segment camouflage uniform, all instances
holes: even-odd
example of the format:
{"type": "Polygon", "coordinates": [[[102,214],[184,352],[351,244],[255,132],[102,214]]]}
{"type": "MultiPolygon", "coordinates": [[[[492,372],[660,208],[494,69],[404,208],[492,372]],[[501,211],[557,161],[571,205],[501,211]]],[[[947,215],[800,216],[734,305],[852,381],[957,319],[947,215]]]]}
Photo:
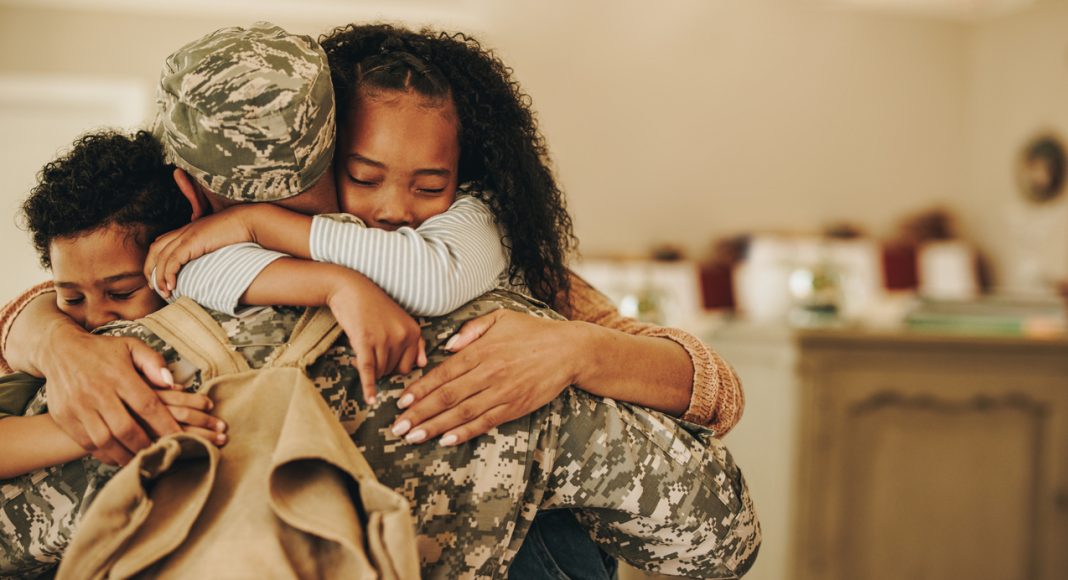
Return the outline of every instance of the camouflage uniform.
{"type": "MultiPolygon", "coordinates": [[[[689,576],[729,578],[748,569],[760,541],[759,527],[742,475],[724,446],[710,431],[648,410],[596,397],[572,388],[543,408],[457,447],[443,447],[432,442],[414,446],[391,434],[390,427],[399,412],[395,402],[402,388],[419,377],[423,371],[381,379],[376,405],[368,408],[362,401],[351,349],[340,342],[308,369],[321,394],[371,463],[380,481],[408,497],[416,520],[423,575],[434,578],[503,577],[538,509],[571,508],[605,550],[646,570],[689,576]]],[[[81,513],[111,471],[88,458],[0,483],[0,575],[44,570],[59,558],[81,513]]],[[[264,308],[239,318],[213,313],[251,366],[261,366],[265,354],[287,338],[302,310],[294,308],[264,308]]],[[[449,356],[440,346],[467,320],[503,307],[537,316],[556,317],[555,313],[518,295],[495,290],[449,316],[423,321],[431,368],[449,356]]],[[[180,364],[175,351],[136,322],[110,326],[106,334],[138,337],[165,355],[170,365],[180,364]]],[[[32,406],[39,411],[44,403],[43,391],[32,406]]],[[[189,388],[195,389],[199,381],[195,376],[189,388]]]]}
{"type": "MultiPolygon", "coordinates": [[[[548,405],[460,446],[411,445],[391,433],[398,394],[424,371],[382,379],[375,406],[364,405],[351,349],[339,343],[307,369],[321,394],[364,453],[380,481],[409,498],[417,527],[423,575],[436,578],[503,577],[539,509],[571,508],[605,550],[649,571],[729,579],[749,568],[760,541],[759,527],[742,475],[724,446],[706,429],[630,405],[597,398],[581,390],[568,389],[548,405]]],[[[267,23],[247,29],[224,29],[182,48],[168,59],[160,85],[157,131],[169,158],[210,191],[238,201],[272,201],[300,193],[328,170],[334,143],[334,104],[323,53],[311,39],[292,36],[267,23]]],[[[60,558],[82,513],[114,471],[88,458],[0,482],[0,575],[29,575],[49,570],[60,558]]],[[[255,369],[292,331],[302,309],[277,307],[249,310],[236,317],[213,313],[237,348],[255,369]]],[[[557,317],[551,311],[516,294],[495,290],[447,316],[422,322],[431,368],[449,356],[440,346],[466,321],[502,307],[545,317],[557,317]]],[[[100,330],[105,334],[138,337],[163,355],[178,377],[189,367],[170,346],[136,322],[123,322],[100,330]]],[[[45,411],[45,388],[29,407],[32,414],[45,411]]],[[[194,372],[188,388],[195,390],[200,381],[194,372]]]]}

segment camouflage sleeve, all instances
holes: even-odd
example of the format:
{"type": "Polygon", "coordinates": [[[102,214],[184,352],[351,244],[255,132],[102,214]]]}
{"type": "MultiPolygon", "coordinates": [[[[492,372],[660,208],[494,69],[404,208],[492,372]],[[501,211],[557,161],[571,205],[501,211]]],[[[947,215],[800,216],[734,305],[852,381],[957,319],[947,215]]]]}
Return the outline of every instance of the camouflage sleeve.
{"type": "MultiPolygon", "coordinates": [[[[0,578],[11,577],[25,578],[44,574],[56,566],[70,542],[76,526],[92,500],[117,469],[87,457],[81,459],[0,481],[0,578]]],[[[177,354],[141,325],[127,321],[102,328],[99,332],[115,336],[133,336],[139,338],[164,355],[169,365],[173,366],[179,362],[177,354]]],[[[27,416],[47,412],[47,383],[30,402],[26,410],[27,416]]],[[[199,377],[192,375],[190,388],[196,388],[199,377]]]]}
{"type": "MultiPolygon", "coordinates": [[[[385,379],[379,385],[379,397],[371,408],[345,394],[347,385],[359,385],[357,375],[338,350],[334,356],[321,358],[310,370],[323,394],[346,424],[380,480],[408,498],[416,521],[423,576],[430,578],[504,577],[539,509],[572,508],[597,542],[608,551],[645,570],[704,577],[733,578],[744,572],[753,560],[760,541],[760,531],[742,474],[721,442],[709,430],[638,407],[601,399],[577,389],[568,389],[563,395],[530,415],[500,426],[483,436],[456,447],[408,444],[390,432],[400,391],[423,372],[385,379]]],[[[555,317],[547,308],[506,292],[495,290],[449,315],[424,322],[431,368],[448,356],[440,346],[466,321],[501,307],[539,316],[555,317]]]]}

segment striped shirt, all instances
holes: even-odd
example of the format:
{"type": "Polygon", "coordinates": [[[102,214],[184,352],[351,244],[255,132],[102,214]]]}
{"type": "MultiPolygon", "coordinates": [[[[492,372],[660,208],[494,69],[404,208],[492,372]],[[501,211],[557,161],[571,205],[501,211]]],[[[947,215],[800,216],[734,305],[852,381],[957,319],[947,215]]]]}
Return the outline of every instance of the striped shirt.
{"type": "MultiPolygon", "coordinates": [[[[417,228],[403,227],[393,231],[367,228],[359,218],[346,214],[326,214],[313,217],[309,243],[311,256],[314,260],[343,266],[358,271],[374,282],[411,314],[418,316],[442,316],[499,285],[507,287],[508,258],[501,233],[487,204],[478,197],[459,194],[448,210],[428,219],[417,228]]],[[[240,298],[263,269],[283,254],[249,242],[223,247],[190,262],[181,269],[171,301],[186,295],[205,307],[234,315],[240,298]]]]}

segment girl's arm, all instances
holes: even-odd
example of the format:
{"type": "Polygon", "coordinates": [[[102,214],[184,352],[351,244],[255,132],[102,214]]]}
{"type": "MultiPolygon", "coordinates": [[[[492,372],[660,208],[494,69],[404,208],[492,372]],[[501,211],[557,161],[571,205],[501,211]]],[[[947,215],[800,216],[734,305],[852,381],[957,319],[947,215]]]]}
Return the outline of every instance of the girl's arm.
{"type": "Polygon", "coordinates": [[[508,263],[501,236],[488,206],[476,197],[462,196],[445,212],[429,219],[417,228],[401,228],[395,231],[366,228],[351,216],[333,215],[309,217],[267,204],[253,204],[231,208],[160,237],[153,245],[146,262],[146,273],[151,281],[153,268],[162,290],[173,290],[175,296],[185,295],[210,308],[231,313],[262,270],[282,254],[335,264],[363,273],[412,314],[423,316],[444,315],[496,286],[508,263]],[[236,247],[219,247],[240,242],[247,242],[236,247]],[[192,257],[193,261],[178,271],[192,257]]]}
{"type": "Polygon", "coordinates": [[[426,364],[425,348],[418,323],[369,279],[356,271],[335,265],[290,258],[283,258],[272,263],[264,269],[242,298],[242,303],[255,305],[328,306],[347,336],[356,357],[356,369],[360,376],[365,401],[374,402],[377,379],[394,371],[405,374],[426,364]]]}

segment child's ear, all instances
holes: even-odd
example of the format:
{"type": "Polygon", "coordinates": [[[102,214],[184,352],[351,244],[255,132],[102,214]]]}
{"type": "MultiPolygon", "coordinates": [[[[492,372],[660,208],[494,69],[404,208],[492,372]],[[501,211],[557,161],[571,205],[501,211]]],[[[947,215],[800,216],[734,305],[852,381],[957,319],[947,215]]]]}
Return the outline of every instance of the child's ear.
{"type": "Polygon", "coordinates": [[[173,174],[176,184],[183,195],[189,202],[192,208],[191,222],[202,217],[211,213],[211,207],[206,198],[190,177],[187,172],[177,167],[173,174]]]}

